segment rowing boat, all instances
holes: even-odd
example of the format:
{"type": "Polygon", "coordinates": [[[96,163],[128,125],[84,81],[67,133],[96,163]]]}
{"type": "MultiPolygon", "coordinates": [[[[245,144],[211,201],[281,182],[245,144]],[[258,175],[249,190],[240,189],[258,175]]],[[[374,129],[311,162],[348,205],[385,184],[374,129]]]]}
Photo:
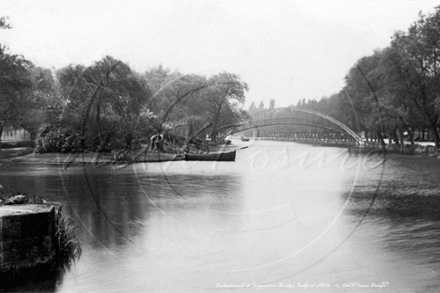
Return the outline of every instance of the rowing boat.
{"type": "Polygon", "coordinates": [[[234,151],[226,152],[213,153],[201,154],[189,153],[185,154],[185,160],[188,161],[235,161],[236,153],[235,149],[234,151]]]}

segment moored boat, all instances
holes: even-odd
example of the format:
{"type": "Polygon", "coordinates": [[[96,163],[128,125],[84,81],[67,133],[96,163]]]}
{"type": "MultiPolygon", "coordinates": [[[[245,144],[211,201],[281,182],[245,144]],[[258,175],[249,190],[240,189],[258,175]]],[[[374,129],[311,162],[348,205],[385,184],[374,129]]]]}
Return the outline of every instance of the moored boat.
{"type": "Polygon", "coordinates": [[[203,154],[189,153],[185,154],[185,160],[188,161],[235,161],[236,153],[235,149],[234,151],[227,152],[209,153],[203,154]]]}

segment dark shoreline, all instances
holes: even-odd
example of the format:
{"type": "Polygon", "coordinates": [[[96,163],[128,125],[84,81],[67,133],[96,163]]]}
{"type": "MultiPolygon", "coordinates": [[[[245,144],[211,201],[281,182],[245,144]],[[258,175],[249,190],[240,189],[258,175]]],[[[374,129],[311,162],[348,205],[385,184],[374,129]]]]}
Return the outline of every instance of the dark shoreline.
{"type": "MultiPolygon", "coordinates": [[[[22,144],[18,144],[14,147],[6,148],[0,150],[0,163],[33,163],[53,165],[87,164],[102,165],[124,165],[136,163],[156,163],[174,161],[180,161],[185,158],[176,154],[153,151],[142,152],[142,150],[138,151],[128,152],[127,158],[116,160],[111,152],[91,152],[87,151],[79,153],[35,153],[33,148],[29,147],[17,147],[22,144]]],[[[217,145],[211,147],[211,152],[215,152],[234,149],[234,145],[217,145]]]]}
{"type": "MultiPolygon", "coordinates": [[[[80,153],[35,153],[31,147],[19,147],[20,143],[10,148],[5,148],[0,151],[0,163],[32,163],[56,165],[85,164],[105,165],[109,164],[118,165],[137,163],[156,163],[182,160],[182,157],[174,155],[176,154],[156,152],[151,151],[144,154],[137,155],[134,152],[134,158],[129,157],[125,160],[115,160],[111,153],[86,152],[80,153]]],[[[372,145],[359,146],[354,144],[332,143],[328,143],[312,141],[304,141],[274,140],[282,142],[292,142],[319,147],[334,147],[348,149],[349,153],[358,154],[383,153],[389,155],[399,155],[419,157],[430,157],[440,159],[440,153],[431,145],[424,146],[419,144],[411,145],[405,145],[403,148],[394,144],[383,147],[372,145]]],[[[234,145],[219,145],[215,151],[221,151],[227,149],[234,149],[234,145]]]]}
{"type": "Polygon", "coordinates": [[[328,141],[330,142],[311,140],[298,140],[276,139],[272,139],[250,138],[252,139],[272,141],[288,142],[292,142],[311,146],[322,147],[334,147],[348,149],[352,153],[367,154],[373,152],[385,152],[385,154],[391,154],[411,156],[418,156],[435,157],[440,159],[440,152],[432,145],[423,145],[415,143],[414,145],[409,144],[405,144],[403,147],[395,144],[389,144],[383,147],[376,143],[366,142],[366,144],[362,146],[355,143],[335,142],[328,141]]]}
{"type": "Polygon", "coordinates": [[[125,160],[115,160],[111,153],[95,153],[91,152],[77,153],[36,153],[32,151],[30,154],[28,148],[26,154],[21,155],[20,153],[27,150],[13,149],[12,150],[5,155],[0,155],[0,161],[3,163],[29,163],[52,164],[56,165],[73,164],[81,164],[85,163],[90,164],[127,164],[134,163],[157,162],[163,162],[180,160],[173,154],[166,153],[148,152],[150,153],[140,155],[134,158],[128,158],[125,160]]]}

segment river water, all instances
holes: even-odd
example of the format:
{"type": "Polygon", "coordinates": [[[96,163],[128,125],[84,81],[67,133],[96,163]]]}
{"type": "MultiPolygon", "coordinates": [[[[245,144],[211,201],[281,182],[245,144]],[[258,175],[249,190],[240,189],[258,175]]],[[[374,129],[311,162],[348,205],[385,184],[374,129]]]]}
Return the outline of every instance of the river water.
{"type": "Polygon", "coordinates": [[[83,249],[82,257],[57,282],[55,292],[271,292],[298,291],[321,292],[440,292],[440,233],[439,161],[433,158],[402,156],[384,156],[380,154],[356,154],[342,148],[315,147],[286,142],[260,141],[242,142],[234,139],[232,147],[238,148],[236,162],[177,162],[124,165],[117,166],[90,164],[63,166],[27,164],[0,165],[1,183],[5,188],[44,196],[47,200],[64,204],[64,213],[74,219],[83,249]]]}

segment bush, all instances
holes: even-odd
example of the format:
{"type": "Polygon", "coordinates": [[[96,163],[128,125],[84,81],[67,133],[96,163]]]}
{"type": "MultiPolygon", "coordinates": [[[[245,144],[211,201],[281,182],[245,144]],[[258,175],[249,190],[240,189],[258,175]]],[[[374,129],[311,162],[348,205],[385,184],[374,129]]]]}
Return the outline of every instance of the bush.
{"type": "Polygon", "coordinates": [[[68,129],[58,129],[49,131],[46,135],[42,137],[38,137],[35,142],[35,152],[38,153],[57,152],[64,153],[77,152],[81,150],[81,140],[79,135],[75,134],[71,129],[67,128],[68,129]]]}
{"type": "Polygon", "coordinates": [[[76,227],[72,225],[72,218],[68,217],[63,217],[61,213],[62,211],[62,205],[55,213],[55,221],[56,231],[55,235],[56,243],[56,255],[57,257],[56,262],[57,266],[62,267],[69,267],[75,260],[80,258],[82,251],[79,241],[78,237],[76,235],[76,227]]]}

